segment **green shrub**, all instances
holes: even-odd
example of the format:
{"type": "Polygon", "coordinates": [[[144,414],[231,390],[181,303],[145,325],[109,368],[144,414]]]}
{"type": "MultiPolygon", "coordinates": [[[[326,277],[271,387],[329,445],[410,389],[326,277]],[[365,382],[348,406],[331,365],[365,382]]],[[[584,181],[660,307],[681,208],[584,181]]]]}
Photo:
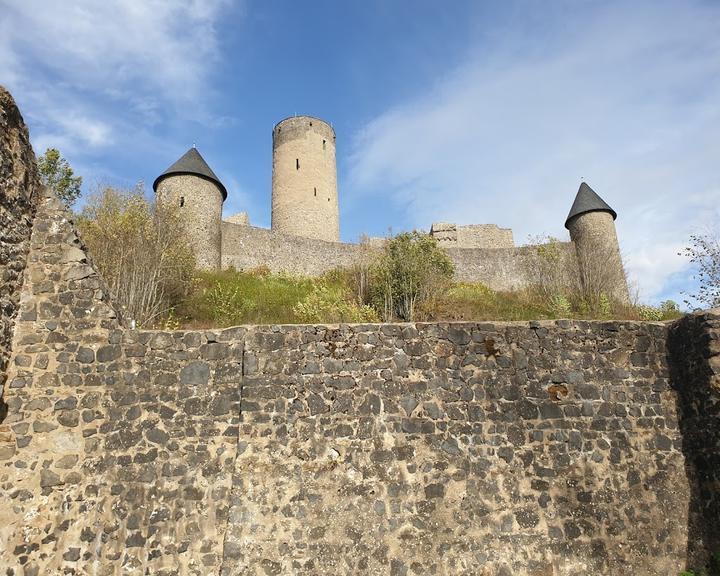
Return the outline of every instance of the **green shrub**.
{"type": "Polygon", "coordinates": [[[673,300],[668,300],[663,302],[657,307],[646,305],[640,305],[636,307],[637,313],[642,320],[651,321],[660,321],[678,319],[682,314],[677,304],[673,300]]]}
{"type": "Polygon", "coordinates": [[[572,306],[570,302],[564,295],[560,294],[556,294],[550,297],[550,307],[554,315],[560,318],[567,318],[572,316],[572,306]]]}
{"type": "Polygon", "coordinates": [[[720,551],[711,554],[707,567],[698,569],[694,568],[685,570],[686,571],[681,572],[679,576],[720,576],[720,551]]]}
{"type": "Polygon", "coordinates": [[[252,323],[263,324],[269,323],[278,324],[298,322],[292,309],[313,291],[314,280],[306,278],[298,278],[280,274],[271,274],[265,270],[253,270],[246,272],[239,272],[233,269],[220,272],[206,272],[197,274],[191,296],[177,310],[178,315],[184,317],[185,325],[196,326],[227,326],[252,323]]]}
{"type": "Polygon", "coordinates": [[[450,259],[434,238],[424,233],[415,231],[410,233],[403,233],[387,240],[381,253],[370,266],[369,299],[371,304],[386,322],[396,318],[408,321],[415,321],[417,309],[444,292],[449,288],[454,271],[453,265],[450,259]]]}
{"type": "Polygon", "coordinates": [[[313,323],[351,323],[378,322],[379,318],[375,310],[369,306],[348,300],[348,294],[343,288],[341,284],[333,284],[320,280],[314,286],[312,291],[300,302],[293,307],[293,312],[298,322],[313,323]]]}

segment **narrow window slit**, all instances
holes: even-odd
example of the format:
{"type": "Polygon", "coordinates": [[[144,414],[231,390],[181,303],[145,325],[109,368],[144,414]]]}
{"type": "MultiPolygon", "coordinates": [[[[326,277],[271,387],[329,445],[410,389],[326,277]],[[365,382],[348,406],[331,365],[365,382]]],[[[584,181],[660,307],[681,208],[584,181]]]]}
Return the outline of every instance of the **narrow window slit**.
{"type": "Polygon", "coordinates": [[[296,158],[296,170],[299,170],[299,159],[296,158]]]}
{"type": "Polygon", "coordinates": [[[180,207],[183,207],[184,205],[184,197],[180,197],[180,207]]]}

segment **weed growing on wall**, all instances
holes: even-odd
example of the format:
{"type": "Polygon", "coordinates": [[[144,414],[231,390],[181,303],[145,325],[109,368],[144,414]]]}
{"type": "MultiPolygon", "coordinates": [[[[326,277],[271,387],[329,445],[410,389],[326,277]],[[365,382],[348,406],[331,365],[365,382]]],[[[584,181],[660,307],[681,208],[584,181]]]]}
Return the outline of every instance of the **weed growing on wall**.
{"type": "Polygon", "coordinates": [[[707,567],[698,569],[694,568],[681,572],[679,576],[720,576],[720,551],[719,551],[712,554],[709,560],[707,567]]]}

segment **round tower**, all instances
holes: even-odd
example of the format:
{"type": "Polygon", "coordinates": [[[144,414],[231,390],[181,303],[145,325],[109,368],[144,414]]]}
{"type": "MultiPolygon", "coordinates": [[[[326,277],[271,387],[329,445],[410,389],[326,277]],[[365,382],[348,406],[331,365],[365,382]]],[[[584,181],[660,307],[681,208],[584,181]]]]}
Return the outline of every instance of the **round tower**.
{"type": "Polygon", "coordinates": [[[335,140],[335,132],[329,124],[319,119],[307,116],[297,116],[280,121],[273,130],[272,213],[271,227],[274,231],[332,242],[339,242],[339,207],[338,203],[335,140]]]}
{"type": "Polygon", "coordinates": [[[582,284],[585,290],[599,294],[604,293],[615,300],[624,303],[629,302],[629,293],[614,222],[617,217],[617,213],[584,182],[582,182],[565,223],[575,247],[582,284]]]}
{"type": "Polygon", "coordinates": [[[194,146],[154,181],[153,186],[158,204],[166,203],[176,207],[183,218],[187,234],[195,255],[197,268],[204,270],[218,271],[221,267],[221,233],[222,205],[227,196],[226,189],[194,146]]]}

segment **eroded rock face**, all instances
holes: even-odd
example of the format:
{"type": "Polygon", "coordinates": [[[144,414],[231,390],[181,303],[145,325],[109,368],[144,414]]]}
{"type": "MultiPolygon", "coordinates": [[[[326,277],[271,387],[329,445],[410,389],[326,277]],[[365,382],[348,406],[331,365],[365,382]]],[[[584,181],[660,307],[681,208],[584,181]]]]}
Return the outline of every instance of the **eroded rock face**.
{"type": "Polygon", "coordinates": [[[14,321],[18,308],[19,294],[28,246],[35,202],[40,186],[35,158],[24,121],[11,95],[4,87],[0,86],[0,399],[3,394],[14,321]]]}

